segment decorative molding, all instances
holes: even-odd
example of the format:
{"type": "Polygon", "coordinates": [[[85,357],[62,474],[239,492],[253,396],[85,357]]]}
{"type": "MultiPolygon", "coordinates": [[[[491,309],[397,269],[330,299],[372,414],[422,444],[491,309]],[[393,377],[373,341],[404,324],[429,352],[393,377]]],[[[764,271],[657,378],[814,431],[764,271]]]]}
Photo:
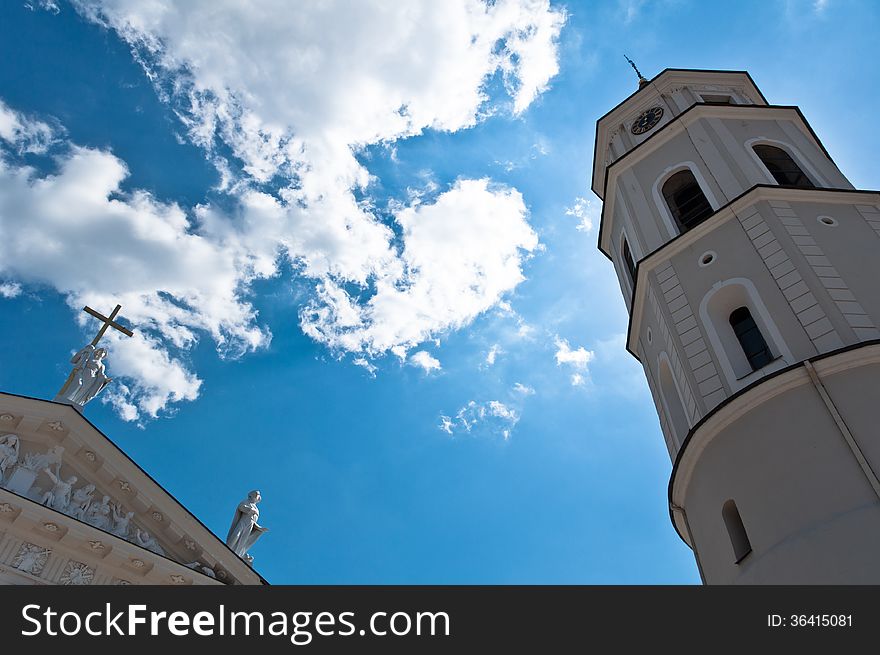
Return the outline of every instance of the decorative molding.
{"type": "Polygon", "coordinates": [[[71,560],[67,564],[59,580],[61,585],[78,586],[91,584],[95,575],[95,569],[82,562],[71,560]]]}
{"type": "Polygon", "coordinates": [[[12,562],[12,566],[17,569],[24,572],[35,576],[39,576],[45,567],[52,549],[28,542],[23,542],[12,562]]]}

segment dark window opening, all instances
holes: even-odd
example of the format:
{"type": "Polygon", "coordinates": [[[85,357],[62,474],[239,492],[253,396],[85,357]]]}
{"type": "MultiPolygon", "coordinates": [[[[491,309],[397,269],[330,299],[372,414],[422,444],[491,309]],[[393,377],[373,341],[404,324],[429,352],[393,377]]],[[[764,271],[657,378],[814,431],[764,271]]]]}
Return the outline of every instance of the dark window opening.
{"type": "Polygon", "coordinates": [[[682,233],[687,231],[704,221],[713,214],[713,209],[693,174],[688,168],[674,174],[663,185],[662,192],[665,200],[682,233]]]}
{"type": "Polygon", "coordinates": [[[730,313],[729,322],[753,371],[758,370],[771,362],[773,357],[766,342],[750,312],[747,307],[741,307],[730,313]]]}
{"type": "Polygon", "coordinates": [[[701,95],[702,101],[707,104],[720,105],[729,105],[734,104],[731,96],[727,95],[701,95]]]}
{"type": "Polygon", "coordinates": [[[755,152],[779,185],[792,186],[803,188],[815,188],[815,186],[785,150],[777,147],[765,144],[757,144],[753,148],[755,152]]]}
{"type": "Polygon", "coordinates": [[[624,237],[622,248],[622,254],[625,266],[632,286],[635,284],[635,278],[636,266],[627,240],[624,237]]]}
{"type": "Polygon", "coordinates": [[[724,503],[722,510],[722,515],[733,549],[735,557],[735,563],[738,564],[751,552],[752,548],[738,509],[733,500],[729,500],[724,503]]]}

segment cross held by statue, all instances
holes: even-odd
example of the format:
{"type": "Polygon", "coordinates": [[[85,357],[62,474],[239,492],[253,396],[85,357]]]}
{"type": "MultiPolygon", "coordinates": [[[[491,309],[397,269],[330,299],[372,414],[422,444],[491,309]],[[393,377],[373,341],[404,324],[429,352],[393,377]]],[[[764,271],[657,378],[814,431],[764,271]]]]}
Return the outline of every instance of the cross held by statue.
{"type": "Polygon", "coordinates": [[[97,311],[87,306],[83,307],[83,311],[93,316],[104,323],[90,344],[96,346],[105,333],[108,327],[112,327],[129,337],[134,336],[132,332],[114,320],[122,308],[118,303],[108,318],[97,311]]]}

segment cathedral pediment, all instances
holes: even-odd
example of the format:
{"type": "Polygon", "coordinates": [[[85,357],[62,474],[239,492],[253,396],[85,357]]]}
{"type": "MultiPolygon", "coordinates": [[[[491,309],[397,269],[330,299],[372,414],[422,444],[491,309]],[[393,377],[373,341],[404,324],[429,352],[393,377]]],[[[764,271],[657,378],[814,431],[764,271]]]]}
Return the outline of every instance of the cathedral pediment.
{"type": "Polygon", "coordinates": [[[0,576],[10,580],[64,584],[263,584],[261,577],[74,408],[66,404],[0,393],[0,576]]]}

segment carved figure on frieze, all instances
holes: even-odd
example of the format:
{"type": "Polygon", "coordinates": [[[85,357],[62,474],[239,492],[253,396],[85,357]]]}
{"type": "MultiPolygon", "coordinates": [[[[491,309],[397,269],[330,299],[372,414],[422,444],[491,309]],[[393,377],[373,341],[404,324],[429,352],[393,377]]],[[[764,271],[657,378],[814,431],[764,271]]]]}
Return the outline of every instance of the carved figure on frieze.
{"type": "Polygon", "coordinates": [[[130,512],[126,513],[120,510],[119,505],[115,504],[112,507],[112,512],[113,524],[111,532],[116,535],[126,540],[129,536],[131,519],[134,517],[134,512],[130,512]]]}
{"type": "Polygon", "coordinates": [[[21,466],[26,469],[35,472],[49,468],[54,468],[55,476],[59,475],[59,471],[62,460],[64,450],[63,446],[58,445],[48,449],[46,453],[27,453],[21,466]]]}
{"type": "Polygon", "coordinates": [[[67,513],[70,503],[73,485],[77,482],[77,476],[72,476],[66,480],[55,474],[49,469],[45,467],[44,471],[52,481],[53,485],[52,489],[44,493],[41,499],[42,504],[58,511],[67,513]]]}
{"type": "Polygon", "coordinates": [[[191,569],[202,573],[212,578],[216,579],[216,575],[214,571],[208,566],[198,561],[194,561],[184,565],[191,569]]]}
{"type": "Polygon", "coordinates": [[[100,503],[95,501],[91,503],[85,516],[86,521],[95,527],[104,530],[109,530],[111,523],[111,516],[110,497],[105,495],[100,503]]]}
{"type": "Polygon", "coordinates": [[[79,520],[85,520],[89,509],[93,500],[93,496],[96,485],[89,483],[73,492],[70,505],[68,512],[71,516],[79,520]]]}
{"type": "Polygon", "coordinates": [[[18,463],[20,452],[20,440],[18,436],[14,434],[7,434],[0,437],[0,484],[4,481],[6,471],[18,463]]]}
{"type": "Polygon", "coordinates": [[[135,532],[135,542],[142,547],[155,553],[164,556],[165,552],[153,536],[146,532],[136,527],[135,532]]]}

